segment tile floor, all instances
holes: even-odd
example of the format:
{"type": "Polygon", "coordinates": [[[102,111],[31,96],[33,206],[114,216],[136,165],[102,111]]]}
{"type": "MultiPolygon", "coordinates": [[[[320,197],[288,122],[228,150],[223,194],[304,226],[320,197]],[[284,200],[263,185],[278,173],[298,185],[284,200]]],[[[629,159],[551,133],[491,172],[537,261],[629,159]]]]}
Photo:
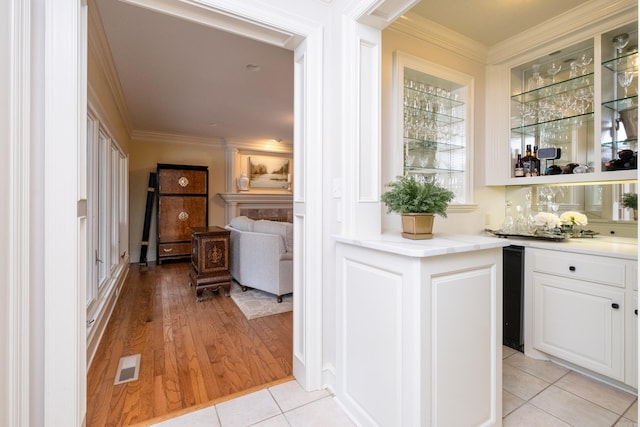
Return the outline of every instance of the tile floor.
{"type": "MultiPolygon", "coordinates": [[[[637,426],[637,396],[599,382],[553,363],[531,359],[508,347],[503,347],[503,426],[508,427],[612,427],[624,427],[637,426]]],[[[297,427],[354,426],[328,391],[324,390],[307,393],[294,380],[156,424],[155,427],[297,427]]]]}
{"type": "Polygon", "coordinates": [[[560,427],[608,427],[612,426],[621,427],[637,426],[637,396],[620,390],[550,362],[541,361],[526,357],[521,353],[503,346],[503,427],[521,426],[560,427]]]}

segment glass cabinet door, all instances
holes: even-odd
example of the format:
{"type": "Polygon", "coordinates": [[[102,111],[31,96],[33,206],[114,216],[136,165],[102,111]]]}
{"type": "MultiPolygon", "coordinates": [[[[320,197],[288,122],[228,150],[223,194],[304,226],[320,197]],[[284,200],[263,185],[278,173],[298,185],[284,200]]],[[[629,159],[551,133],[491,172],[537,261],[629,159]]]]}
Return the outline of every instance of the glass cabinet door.
{"type": "Polygon", "coordinates": [[[518,155],[525,158],[529,151],[538,161],[540,170],[525,171],[524,178],[535,176],[594,172],[594,159],[592,155],[594,120],[594,56],[593,41],[589,40],[511,69],[511,177],[523,176],[515,172],[518,155]],[[539,149],[545,149],[542,156],[536,156],[539,149]]]}
{"type": "Polygon", "coordinates": [[[454,192],[453,204],[472,203],[471,188],[469,184],[470,164],[468,153],[469,145],[469,127],[471,112],[468,105],[471,99],[471,78],[420,58],[396,52],[394,63],[395,85],[399,126],[399,138],[402,142],[401,174],[435,179],[440,184],[454,192]]]}
{"type": "Polygon", "coordinates": [[[637,152],[638,98],[638,39],[637,22],[602,35],[602,112],[601,145],[602,171],[608,171],[636,169],[636,158],[633,154],[637,152]]]}

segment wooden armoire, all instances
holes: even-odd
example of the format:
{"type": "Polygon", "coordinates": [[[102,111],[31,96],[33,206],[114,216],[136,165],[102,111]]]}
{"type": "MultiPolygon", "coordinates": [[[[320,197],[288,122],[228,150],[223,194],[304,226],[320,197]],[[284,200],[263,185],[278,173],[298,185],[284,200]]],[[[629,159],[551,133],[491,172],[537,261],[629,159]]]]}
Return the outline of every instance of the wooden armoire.
{"type": "Polygon", "coordinates": [[[158,187],[157,232],[157,244],[158,264],[168,260],[189,260],[191,256],[191,227],[208,227],[208,168],[204,166],[178,165],[171,164],[157,164],[158,187]]]}

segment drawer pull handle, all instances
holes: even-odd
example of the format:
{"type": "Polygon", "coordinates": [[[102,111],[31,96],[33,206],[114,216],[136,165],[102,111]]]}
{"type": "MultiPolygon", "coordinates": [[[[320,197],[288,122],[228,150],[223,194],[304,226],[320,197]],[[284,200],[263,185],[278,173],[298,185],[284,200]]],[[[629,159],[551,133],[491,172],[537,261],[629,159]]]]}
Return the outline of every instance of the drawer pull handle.
{"type": "Polygon", "coordinates": [[[569,270],[573,272],[576,271],[576,267],[575,266],[571,266],[570,265],[569,270]]]}
{"type": "Polygon", "coordinates": [[[178,214],[178,219],[182,221],[184,221],[188,220],[189,216],[187,212],[183,211],[178,214]]]}
{"type": "Polygon", "coordinates": [[[613,309],[619,309],[619,304],[617,303],[612,303],[612,305],[611,305],[613,309]]]}
{"type": "Polygon", "coordinates": [[[163,248],[163,251],[166,252],[172,252],[173,248],[163,248]]]}

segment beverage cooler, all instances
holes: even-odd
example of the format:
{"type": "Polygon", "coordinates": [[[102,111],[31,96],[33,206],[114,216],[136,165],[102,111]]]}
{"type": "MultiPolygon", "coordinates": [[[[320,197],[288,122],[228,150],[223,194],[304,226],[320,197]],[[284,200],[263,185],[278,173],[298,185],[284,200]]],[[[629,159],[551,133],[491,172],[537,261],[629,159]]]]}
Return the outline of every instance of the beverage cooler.
{"type": "Polygon", "coordinates": [[[524,351],[524,247],[512,245],[503,248],[503,344],[522,352],[524,351]]]}

